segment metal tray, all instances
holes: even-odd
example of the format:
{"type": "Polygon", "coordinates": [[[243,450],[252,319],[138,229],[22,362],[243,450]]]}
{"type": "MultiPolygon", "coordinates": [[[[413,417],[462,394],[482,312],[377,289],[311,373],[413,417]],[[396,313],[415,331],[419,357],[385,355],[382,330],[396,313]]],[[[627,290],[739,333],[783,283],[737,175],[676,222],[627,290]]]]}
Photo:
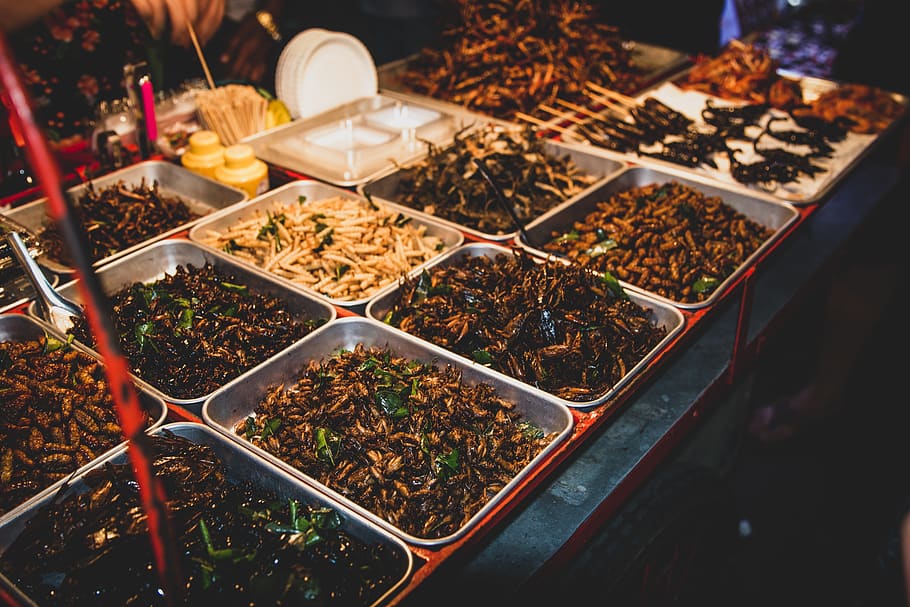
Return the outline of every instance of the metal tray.
{"type": "MultiPolygon", "coordinates": [[[[225,255],[221,255],[188,240],[176,238],[168,238],[131,253],[99,268],[96,273],[105,293],[110,295],[137,282],[149,283],[163,278],[165,274],[173,274],[178,266],[192,264],[198,267],[208,262],[218,270],[228,271],[236,274],[253,290],[276,297],[286,302],[291,313],[300,321],[323,318],[330,322],[335,319],[337,312],[334,307],[289,283],[277,280],[271,275],[247,264],[242,264],[225,255]]],[[[191,398],[176,398],[136,376],[136,381],[168,402],[183,406],[198,413],[202,403],[211,393],[197,395],[191,398]]],[[[77,303],[82,302],[77,279],[60,286],[58,293],[77,303]]],[[[36,301],[28,306],[28,313],[36,318],[41,318],[41,312],[36,301]]]]}
{"type": "MultiPolygon", "coordinates": [[[[886,135],[894,130],[903,119],[897,118],[883,132],[876,134],[864,134],[848,133],[845,141],[830,144],[835,149],[830,158],[817,158],[814,163],[826,169],[812,177],[804,175],[797,181],[782,185],[766,184],[744,184],[735,180],[731,174],[729,161],[724,154],[715,154],[717,169],[703,165],[689,167],[652,157],[628,152],[622,155],[633,163],[652,167],[677,169],[691,174],[709,178],[729,189],[749,193],[766,194],[794,205],[806,205],[820,202],[874,149],[886,135]]],[[[701,113],[707,99],[711,99],[718,107],[737,103],[697,91],[683,90],[671,81],[638,95],[638,101],[643,101],[645,97],[652,96],[702,124],[701,113]]],[[[838,86],[838,82],[812,77],[801,76],[794,78],[800,81],[805,99],[811,101],[823,93],[838,86]]],[[[749,162],[754,154],[751,143],[732,141],[729,146],[743,151],[742,161],[749,162]]],[[[782,124],[775,126],[776,130],[801,130],[789,117],[782,124]]],[[[910,100],[903,95],[892,93],[893,98],[904,107],[904,116],[910,106],[910,100]]],[[[581,141],[582,137],[574,133],[574,129],[571,125],[563,134],[568,141],[581,141]]],[[[762,120],[762,125],[771,115],[788,116],[784,112],[773,110],[766,113],[762,120]]],[[[778,145],[773,141],[765,145],[778,145]]]]}
{"type": "MultiPolygon", "coordinates": [[[[0,270],[0,313],[10,311],[36,297],[36,293],[31,281],[21,269],[11,268],[4,270],[0,270]]],[[[49,284],[53,287],[59,283],[59,276],[45,268],[41,268],[42,273],[47,277],[49,284]]]]}
{"type": "MultiPolygon", "coordinates": [[[[679,71],[691,62],[689,55],[677,50],[637,41],[630,40],[623,43],[632,50],[633,61],[643,69],[643,88],[647,88],[679,71]]],[[[401,80],[403,73],[407,71],[419,57],[419,53],[381,65],[377,70],[380,92],[385,94],[394,93],[405,94],[415,100],[428,100],[455,108],[462,107],[451,102],[419,94],[405,87],[401,80]]],[[[557,125],[563,120],[557,117],[543,123],[541,130],[557,125]]],[[[493,118],[503,118],[501,115],[493,118]]]]}
{"type": "MultiPolygon", "coordinates": [[[[436,216],[414,208],[401,202],[402,190],[400,186],[402,173],[408,166],[394,168],[365,184],[358,186],[357,192],[392,205],[416,216],[429,217],[476,238],[497,242],[505,242],[517,236],[517,229],[504,233],[489,233],[436,216]]],[[[577,194],[558,204],[554,209],[569,205],[589,191],[603,185],[608,178],[616,173],[626,165],[623,161],[609,157],[599,149],[593,147],[550,140],[546,140],[544,144],[546,152],[555,157],[568,156],[581,172],[599,178],[595,182],[577,194]]],[[[521,130],[521,126],[501,122],[503,128],[521,130]]],[[[446,204],[447,200],[439,200],[440,205],[446,204]]],[[[488,121],[491,125],[496,122],[488,121]]]]}
{"type": "MultiPolygon", "coordinates": [[[[0,342],[21,342],[33,340],[48,335],[65,343],[66,337],[54,328],[41,321],[20,313],[0,314],[0,342]]],[[[145,390],[141,386],[137,386],[137,393],[143,406],[149,413],[151,422],[148,432],[164,424],[167,414],[167,406],[163,400],[145,390]]],[[[46,495],[53,495],[66,482],[64,478],[41,490],[20,505],[0,515],[0,525],[27,509],[35,501],[46,495]]],[[[100,459],[119,447],[114,447],[98,455],[95,459],[74,471],[75,475],[91,466],[100,459]]],[[[75,350],[88,354],[95,359],[100,360],[98,354],[74,342],[71,346],[75,350]]]]}
{"type": "Polygon", "coordinates": [[[299,119],[242,140],[252,146],[257,157],[272,164],[340,186],[355,186],[398,164],[408,162],[426,154],[428,142],[439,146],[451,140],[455,133],[469,126],[477,119],[458,106],[442,107],[429,105],[418,99],[409,100],[378,94],[372,97],[351,102],[311,118],[299,119]]]}
{"type": "MultiPolygon", "coordinates": [[[[676,307],[645,294],[630,290],[628,294],[631,300],[642,307],[650,310],[652,318],[656,324],[667,330],[667,335],[641,360],[628,370],[625,375],[606,392],[595,399],[588,401],[572,401],[555,396],[531,385],[521,382],[527,389],[549,395],[571,408],[588,409],[604,404],[633,379],[655,358],[684,327],[685,320],[682,314],[676,307]]],[[[485,256],[492,258],[499,254],[511,255],[511,249],[494,243],[467,243],[426,265],[427,270],[437,266],[445,267],[458,264],[464,255],[472,257],[485,256]]],[[[366,316],[380,322],[391,308],[400,291],[401,285],[392,285],[381,292],[366,306],[366,316]]],[[[465,364],[484,366],[467,358],[462,358],[465,364]]],[[[391,331],[404,332],[400,329],[387,325],[391,331]]]]}
{"type": "MultiPolygon", "coordinates": [[[[162,434],[167,430],[196,444],[210,446],[225,464],[228,483],[251,482],[260,490],[276,492],[282,497],[321,507],[331,508],[340,513],[343,519],[342,528],[352,536],[362,541],[384,547],[392,554],[400,555],[402,562],[402,571],[396,581],[371,605],[375,606],[383,603],[396,594],[413,573],[414,555],[402,540],[388,533],[344,506],[333,502],[293,476],[266,461],[239,445],[226,439],[216,431],[199,423],[182,422],[163,425],[150,434],[162,434]]],[[[35,500],[13,518],[0,525],[0,550],[5,551],[25,529],[30,519],[36,515],[40,508],[75,494],[85,493],[88,489],[84,481],[86,470],[61,489],[60,496],[57,491],[43,493],[40,500],[35,500]]],[[[121,464],[127,461],[126,445],[123,445],[101,460],[93,464],[90,468],[98,468],[107,463],[121,464]]],[[[22,604],[36,606],[35,602],[0,572],[0,582],[17,597],[22,604]]]]}
{"type": "Polygon", "coordinates": [[[570,436],[575,422],[571,411],[556,399],[537,391],[531,391],[522,383],[477,365],[468,364],[459,356],[399,331],[393,331],[382,323],[364,317],[345,317],[337,320],[317,335],[306,338],[265,365],[238,378],[211,396],[203,405],[202,416],[205,422],[268,459],[300,476],[321,490],[411,543],[430,546],[448,543],[461,537],[478,524],[482,518],[515,491],[533,467],[570,436]],[[320,360],[331,356],[342,349],[352,350],[359,344],[366,346],[387,347],[399,355],[427,362],[433,361],[439,368],[450,364],[462,371],[463,381],[468,385],[484,382],[492,385],[500,397],[512,402],[525,419],[548,433],[558,433],[554,440],[513,478],[456,532],[441,538],[423,538],[409,534],[242,438],[233,431],[234,425],[252,413],[270,387],[296,378],[309,361],[320,360]]]}
{"type": "MultiPolygon", "coordinates": [[[[203,235],[210,231],[221,232],[239,223],[257,216],[257,212],[270,209],[276,201],[286,205],[295,203],[301,195],[310,201],[339,196],[362,199],[364,198],[348,190],[312,180],[301,180],[287,183],[267,193],[228,210],[204,219],[195,225],[188,233],[189,239],[210,250],[216,250],[202,242],[203,235]]],[[[464,238],[461,232],[433,218],[417,215],[408,210],[403,211],[403,215],[413,217],[415,225],[422,224],[426,226],[426,233],[440,238],[444,243],[444,247],[440,254],[461,244],[464,238]]],[[[372,295],[355,300],[344,300],[332,298],[300,285],[295,286],[333,305],[356,312],[361,313],[372,295]]],[[[269,272],[275,279],[294,284],[290,280],[269,272]]],[[[251,263],[238,259],[237,262],[256,267],[251,263]]],[[[222,255],[228,254],[218,251],[222,255]]]]}
{"type": "MultiPolygon", "coordinates": [[[[147,160],[91,180],[96,189],[106,188],[122,180],[127,185],[138,185],[144,177],[147,184],[158,181],[161,194],[181,197],[191,211],[204,216],[247,199],[247,194],[243,191],[200,175],[171,162],[156,160],[147,160]]],[[[7,216],[23,225],[37,235],[50,220],[47,212],[47,198],[42,198],[4,212],[7,216]]],[[[196,219],[96,261],[93,265],[97,267],[128,254],[150,243],[167,237],[186,229],[195,223],[196,219]]],[[[74,268],[43,254],[37,258],[40,264],[57,273],[69,274],[74,272],[74,268]]],[[[85,183],[70,188],[66,191],[74,200],[79,198],[89,186],[85,183]]]]}
{"type": "MultiPolygon", "coordinates": [[[[755,222],[773,230],[773,235],[768,239],[714,289],[711,295],[703,301],[695,303],[674,301],[630,283],[622,282],[631,288],[647,294],[656,299],[684,309],[699,309],[713,304],[733,281],[798,219],[800,213],[793,206],[773,198],[726,189],[710,180],[670,169],[662,170],[639,166],[628,168],[597,190],[590,193],[570,206],[547,214],[528,226],[526,233],[535,242],[547,242],[555,231],[561,233],[570,229],[574,222],[583,220],[589,213],[595,211],[598,203],[621,191],[654,183],[673,181],[698,190],[707,196],[718,196],[726,204],[755,222]]],[[[518,245],[538,255],[549,256],[549,252],[530,246],[521,235],[516,241],[518,245]]]]}

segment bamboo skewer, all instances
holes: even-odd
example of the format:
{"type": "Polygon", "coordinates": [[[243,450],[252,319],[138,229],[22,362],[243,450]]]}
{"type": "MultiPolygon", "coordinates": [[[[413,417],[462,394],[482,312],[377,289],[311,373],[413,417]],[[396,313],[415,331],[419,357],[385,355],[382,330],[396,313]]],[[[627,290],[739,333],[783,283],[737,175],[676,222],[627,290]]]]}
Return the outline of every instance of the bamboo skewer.
{"type": "Polygon", "coordinates": [[[542,110],[554,115],[559,118],[573,122],[577,124],[581,124],[586,121],[571,114],[565,112],[558,109],[545,104],[540,104],[538,107],[542,110]]]}
{"type": "Polygon", "coordinates": [[[633,108],[637,106],[637,104],[633,98],[624,95],[601,86],[591,81],[587,81],[586,86],[594,91],[623,105],[629,108],[633,108]]]}
{"type": "Polygon", "coordinates": [[[191,22],[187,22],[187,28],[196,53],[203,69],[208,84],[211,90],[216,88],[216,87],[207,63],[205,59],[193,26],[191,22]]]}
{"type": "MultiPolygon", "coordinates": [[[[604,120],[604,116],[601,114],[590,109],[561,99],[555,100],[559,104],[583,114],[591,118],[599,120],[604,120]]],[[[612,112],[610,108],[607,109],[612,112]]]]}
{"type": "Polygon", "coordinates": [[[630,110],[624,106],[616,104],[609,99],[594,94],[588,91],[585,91],[586,96],[603,105],[616,116],[623,119],[632,117],[630,110]]]}
{"type": "Polygon", "coordinates": [[[556,125],[552,125],[543,120],[521,112],[516,112],[515,117],[533,124],[562,133],[574,134],[570,129],[556,125]]]}

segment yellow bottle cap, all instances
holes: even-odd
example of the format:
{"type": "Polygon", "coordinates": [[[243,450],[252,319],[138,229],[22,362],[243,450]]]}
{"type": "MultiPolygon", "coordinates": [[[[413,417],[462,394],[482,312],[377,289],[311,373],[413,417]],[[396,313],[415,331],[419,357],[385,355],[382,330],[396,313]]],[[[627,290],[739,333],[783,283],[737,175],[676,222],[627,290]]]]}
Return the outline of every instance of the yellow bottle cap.
{"type": "Polygon", "coordinates": [[[215,178],[215,169],[224,164],[224,149],[217,134],[208,130],[200,130],[191,134],[188,142],[190,148],[181,156],[181,164],[186,168],[211,178],[215,178]]]}
{"type": "Polygon", "coordinates": [[[268,189],[268,169],[265,163],[255,157],[252,146],[245,144],[235,144],[225,148],[223,165],[215,169],[215,178],[219,181],[245,190],[252,197],[259,195],[268,189]]]}

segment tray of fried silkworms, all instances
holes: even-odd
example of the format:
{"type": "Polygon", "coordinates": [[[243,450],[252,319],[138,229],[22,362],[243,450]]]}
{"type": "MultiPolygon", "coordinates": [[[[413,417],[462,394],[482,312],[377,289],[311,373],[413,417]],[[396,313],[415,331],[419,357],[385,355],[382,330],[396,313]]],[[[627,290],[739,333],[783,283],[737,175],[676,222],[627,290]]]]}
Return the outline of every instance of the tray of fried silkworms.
{"type": "Polygon", "coordinates": [[[444,101],[486,116],[511,121],[524,114],[547,124],[553,116],[544,110],[558,98],[581,104],[586,103],[585,86],[588,82],[627,94],[638,93],[651,83],[680,69],[690,61],[686,53],[629,40],[622,31],[601,18],[596,4],[570,1],[512,0],[483,4],[458,0],[447,15],[446,26],[436,44],[422,49],[413,56],[381,66],[378,70],[380,88],[444,101]]]}
{"type": "Polygon", "coordinates": [[[379,294],[367,305],[367,316],[465,357],[468,361],[488,367],[556,397],[569,407],[588,408],[602,405],[632,380],[669,342],[685,325],[679,309],[640,293],[628,292],[613,278],[561,260],[541,259],[519,248],[508,248],[492,243],[468,243],[431,263],[425,269],[379,294]]]}
{"type": "MultiPolygon", "coordinates": [[[[218,388],[245,371],[262,363],[334,319],[336,308],[300,289],[278,280],[266,273],[213,252],[185,239],[172,238],[154,243],[99,268],[96,273],[113,307],[112,319],[120,337],[120,346],[130,365],[130,370],[139,381],[168,402],[199,410],[204,399],[218,388]]],[[[81,315],[66,332],[80,342],[95,349],[96,342],[85,317],[81,315]]],[[[71,281],[57,289],[61,295],[79,304],[81,300],[77,281],[71,281]]],[[[39,318],[40,309],[35,301],[27,308],[30,314],[39,318]]]]}
{"type": "Polygon", "coordinates": [[[600,91],[594,96],[600,103],[599,111],[574,118],[574,123],[560,134],[565,141],[583,141],[629,155],[636,163],[676,167],[721,182],[731,188],[770,194],[793,204],[810,204],[822,200],[882,138],[898,124],[908,109],[907,97],[870,86],[793,75],[778,70],[766,52],[741,43],[729,47],[715,59],[700,62],[679,77],[631,98],[600,91]]]}
{"type": "Polygon", "coordinates": [[[491,178],[507,199],[516,217],[524,225],[559,205],[568,204],[588,190],[600,184],[624,166],[623,162],[606,157],[587,146],[570,145],[539,137],[531,127],[502,123],[488,122],[471,131],[457,136],[452,145],[444,148],[432,147],[424,158],[391,171],[357,188],[359,192],[373,199],[400,205],[413,212],[431,215],[476,238],[494,241],[508,241],[516,235],[517,228],[510,212],[500,204],[490,186],[477,168],[476,159],[482,159],[491,178]]]}
{"type": "Polygon", "coordinates": [[[769,197],[761,197],[727,189],[681,172],[671,172],[638,166],[629,168],[600,188],[571,205],[537,220],[516,240],[520,246],[543,256],[559,256],[599,272],[605,272],[624,283],[682,308],[695,309],[713,304],[733,281],[799,217],[796,207],[769,197]]]}
{"type": "Polygon", "coordinates": [[[416,215],[380,201],[374,202],[365,197],[347,190],[313,180],[302,180],[290,182],[248,202],[203,220],[190,229],[189,238],[201,245],[256,267],[308,291],[336,306],[361,312],[369,299],[379,289],[462,242],[464,237],[461,232],[430,217],[416,215]]]}
{"type": "MultiPolygon", "coordinates": [[[[0,314],[0,465],[0,522],[12,516],[34,497],[59,486],[69,477],[123,442],[119,419],[111,397],[102,361],[78,344],[68,343],[64,336],[43,323],[25,314],[0,314]]],[[[138,392],[149,430],[162,425],[167,413],[166,404],[159,398],[140,388],[138,392]]]]}
{"type": "Polygon", "coordinates": [[[204,403],[203,420],[301,477],[406,540],[419,545],[442,545],[462,537],[519,488],[532,469],[570,435],[574,424],[573,413],[556,398],[528,389],[525,384],[466,361],[460,356],[364,317],[343,317],[270,362],[226,385],[204,403]]]}
{"type": "Polygon", "coordinates": [[[150,606],[220,604],[233,605],[317,605],[347,607],[372,607],[383,604],[400,591],[413,572],[415,558],[406,543],[207,426],[197,423],[169,423],[150,432],[149,461],[160,483],[170,515],[171,545],[179,560],[171,563],[179,589],[169,589],[159,576],[146,518],[125,445],[71,479],[58,493],[46,495],[0,526],[0,582],[21,606],[97,604],[141,604],[150,606]]]}
{"type": "MultiPolygon", "coordinates": [[[[202,217],[247,199],[244,191],[200,175],[173,163],[159,160],[146,160],[67,189],[66,194],[78,215],[78,220],[91,248],[90,254],[96,266],[109,262],[157,240],[173,235],[191,226],[202,217]]],[[[75,271],[61,233],[53,219],[48,215],[47,199],[38,199],[3,213],[28,228],[36,237],[42,252],[37,259],[40,264],[57,273],[69,274],[75,271]]]]}

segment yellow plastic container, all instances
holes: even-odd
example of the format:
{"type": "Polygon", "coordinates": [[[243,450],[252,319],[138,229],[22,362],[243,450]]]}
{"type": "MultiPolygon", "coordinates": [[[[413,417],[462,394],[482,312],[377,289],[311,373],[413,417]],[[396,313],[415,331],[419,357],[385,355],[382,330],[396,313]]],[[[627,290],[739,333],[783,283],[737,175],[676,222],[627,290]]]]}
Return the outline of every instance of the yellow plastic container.
{"type": "Polygon", "coordinates": [[[250,145],[244,144],[234,144],[224,149],[224,165],[215,169],[215,178],[221,182],[244,190],[252,198],[269,190],[268,171],[266,163],[256,158],[250,145]]]}
{"type": "Polygon", "coordinates": [[[215,180],[215,172],[217,168],[223,166],[225,162],[224,157],[225,148],[221,143],[217,134],[209,130],[200,130],[191,134],[188,141],[190,147],[181,157],[181,164],[188,169],[215,180]]]}

